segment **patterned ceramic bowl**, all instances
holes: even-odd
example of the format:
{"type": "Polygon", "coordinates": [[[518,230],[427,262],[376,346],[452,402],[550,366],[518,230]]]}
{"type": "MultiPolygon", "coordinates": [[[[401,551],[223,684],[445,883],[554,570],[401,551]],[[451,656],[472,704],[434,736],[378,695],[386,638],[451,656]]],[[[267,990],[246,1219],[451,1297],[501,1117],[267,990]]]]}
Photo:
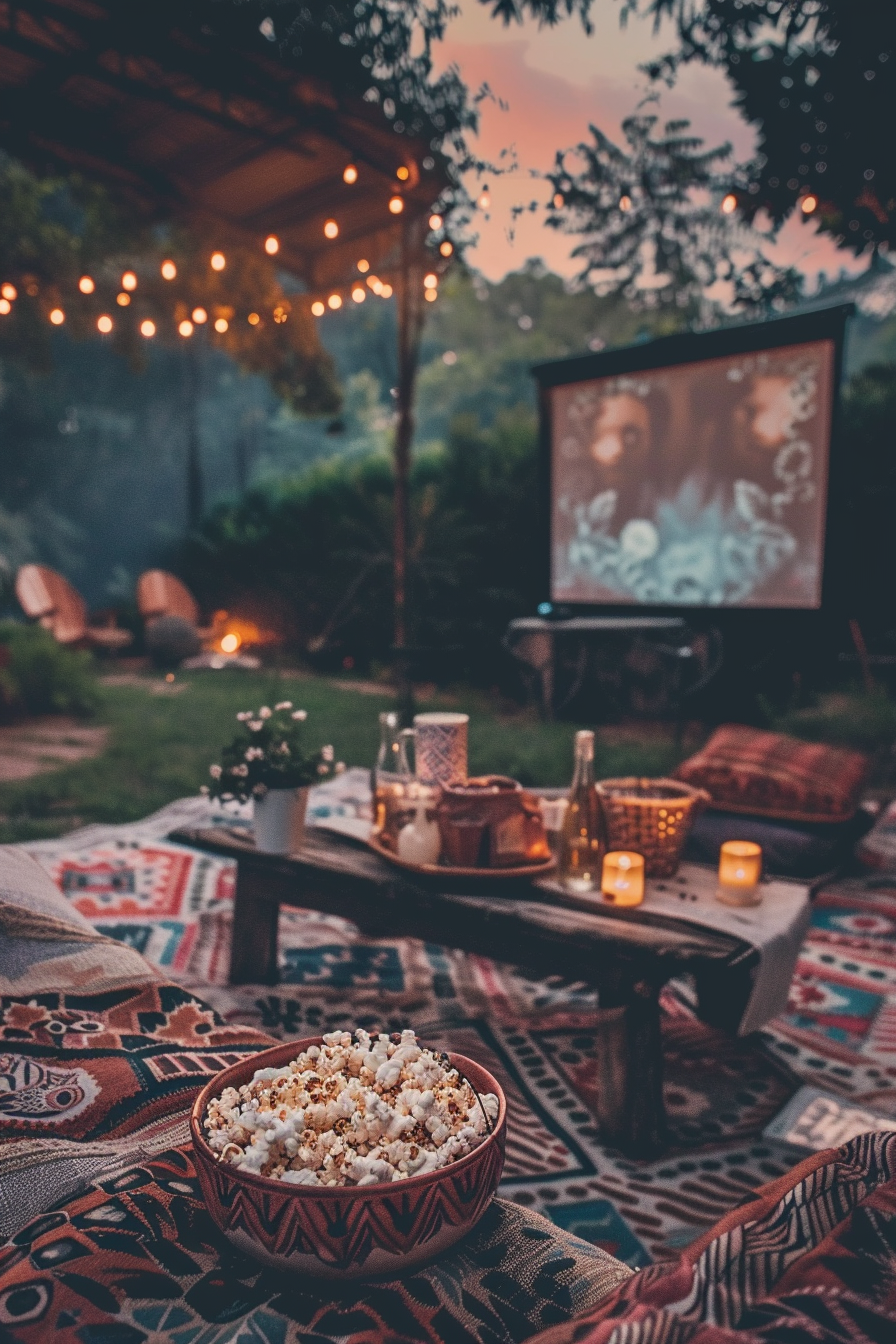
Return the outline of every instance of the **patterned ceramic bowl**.
{"type": "Polygon", "coordinates": [[[395,1275],[437,1257],[472,1229],[492,1201],[503,1169],[506,1135],[506,1100],[498,1082],[486,1069],[461,1055],[449,1054],[449,1059],[481,1095],[490,1091],[499,1098],[499,1112],[491,1133],[475,1150],[444,1168],[395,1182],[357,1187],[310,1187],[277,1181],[219,1162],[203,1137],[202,1122],[209,1101],[229,1086],[238,1087],[250,1081],[257,1069],[281,1066],[322,1039],[314,1037],[284,1044],[244,1060],[219,1073],[200,1091],[193,1105],[190,1123],[197,1173],[209,1213],[233,1245],[272,1266],[332,1278],[395,1275]]]}

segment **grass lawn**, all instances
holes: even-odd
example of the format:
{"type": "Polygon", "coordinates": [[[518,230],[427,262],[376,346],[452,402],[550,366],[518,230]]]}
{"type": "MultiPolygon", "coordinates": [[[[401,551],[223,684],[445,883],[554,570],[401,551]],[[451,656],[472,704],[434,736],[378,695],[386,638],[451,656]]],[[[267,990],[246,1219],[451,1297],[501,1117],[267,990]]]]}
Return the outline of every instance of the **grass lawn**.
{"type": "MultiPolygon", "coordinates": [[[[196,792],[233,728],[235,712],[288,698],[309,711],[309,741],[332,742],[338,757],[350,765],[371,765],[379,742],[378,712],[392,707],[392,699],[315,677],[225,672],[181,674],[170,687],[156,675],[112,679],[120,684],[105,684],[95,722],[109,727],[108,745],[101,755],[21,782],[0,785],[0,841],[6,843],[54,836],[89,822],[115,823],[135,820],[177,798],[196,792]]],[[[481,692],[453,692],[422,701],[419,708],[455,708],[470,712],[470,773],[503,772],[529,784],[565,785],[571,776],[573,723],[544,724],[531,712],[503,705],[481,692]]],[[[661,725],[638,725],[635,729],[607,728],[599,733],[597,771],[604,776],[628,773],[659,774],[671,768],[683,753],[676,749],[669,729],[661,725]]]]}

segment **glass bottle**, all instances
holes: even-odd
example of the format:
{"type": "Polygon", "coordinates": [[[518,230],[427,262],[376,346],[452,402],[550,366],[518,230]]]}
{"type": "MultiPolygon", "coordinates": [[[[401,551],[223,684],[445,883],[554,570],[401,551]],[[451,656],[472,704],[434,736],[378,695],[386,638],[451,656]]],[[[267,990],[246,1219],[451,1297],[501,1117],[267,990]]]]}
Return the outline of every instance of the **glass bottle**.
{"type": "Polygon", "coordinates": [[[594,732],[583,729],[575,734],[575,769],[559,843],[558,876],[563,885],[572,892],[586,893],[601,889],[603,859],[607,849],[606,824],[602,805],[594,781],[594,732]]]}
{"type": "Polygon", "coordinates": [[[395,850],[398,832],[413,813],[413,804],[410,798],[413,780],[407,757],[407,736],[399,727],[399,715],[394,712],[384,712],[379,715],[381,739],[376,763],[371,773],[371,785],[373,797],[373,829],[383,846],[395,850]]]}

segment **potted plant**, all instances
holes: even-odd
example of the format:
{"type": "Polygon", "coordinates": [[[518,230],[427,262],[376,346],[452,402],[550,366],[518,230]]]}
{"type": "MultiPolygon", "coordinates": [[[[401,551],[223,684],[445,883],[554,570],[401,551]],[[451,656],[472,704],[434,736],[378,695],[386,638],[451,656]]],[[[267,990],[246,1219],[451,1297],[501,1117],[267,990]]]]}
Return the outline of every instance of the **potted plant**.
{"type": "Polygon", "coordinates": [[[258,711],[242,711],[236,717],[241,726],[230,744],[223,749],[220,762],[210,766],[211,784],[202,791],[223,801],[253,801],[255,842],[258,849],[272,853],[291,853],[300,848],[304,838],[309,786],[345,769],[341,762],[334,762],[333,746],[326,745],[310,751],[304,741],[305,709],[294,709],[291,701],[282,701],[272,708],[263,705],[258,711]]]}

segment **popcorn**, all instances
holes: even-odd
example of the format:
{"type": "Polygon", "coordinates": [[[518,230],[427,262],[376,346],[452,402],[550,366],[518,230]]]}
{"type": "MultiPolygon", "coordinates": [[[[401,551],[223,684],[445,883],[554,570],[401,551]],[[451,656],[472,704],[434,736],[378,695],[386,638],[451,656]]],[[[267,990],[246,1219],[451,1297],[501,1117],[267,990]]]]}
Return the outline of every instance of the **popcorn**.
{"type": "Polygon", "coordinates": [[[420,1046],[412,1029],[373,1037],[359,1028],[354,1039],[348,1032],[336,1031],[323,1036],[323,1046],[313,1046],[284,1066],[257,1070],[251,1082],[237,1089],[230,1087],[210,1102],[203,1123],[209,1145],[222,1162],[285,1182],[311,1186],[367,1185],[394,1181],[442,1168],[475,1149],[488,1135],[499,1112],[498,1098],[489,1092],[479,1099],[468,1081],[441,1056],[420,1046]]]}

